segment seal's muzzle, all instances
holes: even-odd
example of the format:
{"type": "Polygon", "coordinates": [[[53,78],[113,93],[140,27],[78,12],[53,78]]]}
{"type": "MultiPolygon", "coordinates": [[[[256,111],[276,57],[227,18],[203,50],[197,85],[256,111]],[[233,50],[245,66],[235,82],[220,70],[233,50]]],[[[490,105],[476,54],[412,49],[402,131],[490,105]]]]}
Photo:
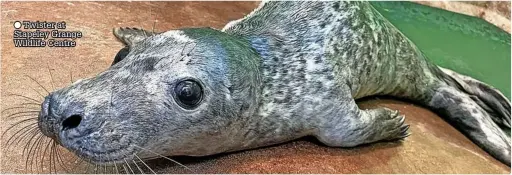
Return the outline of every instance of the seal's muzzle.
{"type": "Polygon", "coordinates": [[[79,137],[83,130],[79,128],[83,118],[81,114],[77,110],[73,109],[68,109],[64,107],[59,103],[55,99],[54,92],[46,97],[44,101],[41,105],[41,110],[38,117],[38,124],[39,128],[43,134],[59,142],[66,137],[79,137]]]}
{"type": "Polygon", "coordinates": [[[52,95],[47,95],[49,96],[46,96],[42,104],[41,105],[41,110],[38,117],[38,126],[40,130],[45,136],[55,139],[55,134],[53,125],[54,121],[50,116],[50,100],[52,95]]]}

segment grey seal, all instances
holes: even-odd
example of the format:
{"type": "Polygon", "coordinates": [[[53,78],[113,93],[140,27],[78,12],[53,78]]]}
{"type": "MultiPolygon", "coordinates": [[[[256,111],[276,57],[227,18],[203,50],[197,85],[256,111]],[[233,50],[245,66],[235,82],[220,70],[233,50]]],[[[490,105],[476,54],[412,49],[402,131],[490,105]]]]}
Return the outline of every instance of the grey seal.
{"type": "Polygon", "coordinates": [[[113,164],[138,158],[151,159],[157,154],[167,156],[185,155],[201,156],[247,149],[280,143],[306,136],[313,136],[326,145],[334,147],[351,147],[380,141],[405,139],[409,134],[403,116],[396,111],[385,108],[360,110],[354,100],[369,96],[384,95],[410,100],[427,107],[438,113],[478,145],[497,159],[510,166],[510,135],[503,130],[510,130],[510,102],[496,89],[477,80],[437,66],[430,62],[417,47],[367,2],[296,2],[262,2],[258,8],[244,18],[229,23],[221,30],[206,28],[187,28],[158,33],[132,28],[114,29],[114,35],[127,45],[118,53],[111,67],[94,77],[77,81],[66,87],[53,92],[45,98],[38,119],[38,125],[42,133],[81,157],[95,164],[113,164]]]}

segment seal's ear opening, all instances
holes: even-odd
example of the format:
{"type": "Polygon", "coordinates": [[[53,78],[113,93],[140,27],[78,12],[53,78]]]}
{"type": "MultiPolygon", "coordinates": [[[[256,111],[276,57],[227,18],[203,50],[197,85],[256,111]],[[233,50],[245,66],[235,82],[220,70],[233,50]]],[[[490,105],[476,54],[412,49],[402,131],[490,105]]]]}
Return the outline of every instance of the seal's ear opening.
{"type": "Polygon", "coordinates": [[[119,51],[116,55],[111,65],[112,66],[124,59],[129,53],[130,50],[128,46],[126,46],[120,50],[119,51]]]}

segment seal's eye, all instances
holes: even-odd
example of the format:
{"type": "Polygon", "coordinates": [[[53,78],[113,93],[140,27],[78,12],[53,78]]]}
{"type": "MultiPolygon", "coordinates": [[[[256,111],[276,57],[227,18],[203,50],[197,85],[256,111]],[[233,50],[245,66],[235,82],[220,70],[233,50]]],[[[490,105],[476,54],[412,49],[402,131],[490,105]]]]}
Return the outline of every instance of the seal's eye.
{"type": "Polygon", "coordinates": [[[203,91],[199,83],[193,80],[185,80],[180,82],[176,85],[174,90],[176,98],[178,104],[184,108],[189,109],[196,107],[200,102],[202,100],[203,92],[203,91]]]}

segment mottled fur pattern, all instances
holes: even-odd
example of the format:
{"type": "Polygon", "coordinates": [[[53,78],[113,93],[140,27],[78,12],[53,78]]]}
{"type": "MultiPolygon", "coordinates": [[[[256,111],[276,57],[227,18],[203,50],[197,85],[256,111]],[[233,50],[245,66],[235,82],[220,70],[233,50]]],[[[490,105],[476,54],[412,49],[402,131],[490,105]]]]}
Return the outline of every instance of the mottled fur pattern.
{"type": "Polygon", "coordinates": [[[133,158],[134,153],[143,158],[150,158],[154,155],[137,148],[141,147],[166,156],[181,155],[199,156],[246,149],[279,143],[309,135],[315,136],[326,145],[338,147],[350,147],[378,141],[402,139],[408,136],[408,126],[399,112],[384,108],[360,110],[354,100],[373,95],[389,95],[412,100],[438,111],[484,149],[503,162],[510,163],[510,138],[497,125],[510,129],[510,102],[493,94],[500,93],[486,85],[474,87],[470,82],[462,89],[454,75],[446,74],[436,66],[428,62],[418,48],[366,2],[311,2],[264,2],[253,12],[244,18],[229,23],[220,31],[211,28],[173,30],[159,34],[136,29],[114,30],[115,35],[129,47],[129,53],[106,71],[92,78],[75,82],[70,86],[54,92],[46,98],[40,116],[40,128],[44,134],[57,140],[64,146],[95,163],[110,163],[133,158]],[[172,90],[179,81],[188,78],[197,79],[204,88],[205,97],[197,108],[190,110],[177,105],[172,90]],[[71,115],[80,115],[84,118],[76,128],[63,130],[61,122],[71,115]],[[476,103],[472,95],[482,100],[476,103]]]}

